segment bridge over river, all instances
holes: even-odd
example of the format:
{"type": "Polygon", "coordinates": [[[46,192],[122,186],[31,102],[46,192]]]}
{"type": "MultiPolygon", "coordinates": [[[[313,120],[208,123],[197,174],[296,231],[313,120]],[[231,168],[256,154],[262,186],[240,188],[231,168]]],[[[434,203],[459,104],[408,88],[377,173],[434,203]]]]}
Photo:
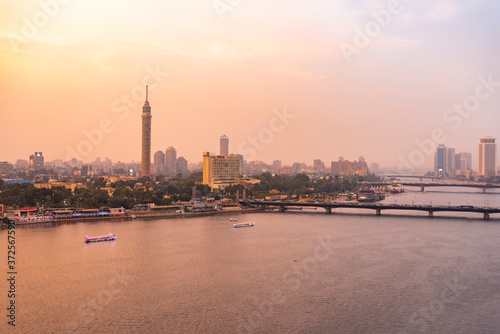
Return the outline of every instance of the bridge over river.
{"type": "Polygon", "coordinates": [[[429,217],[432,217],[434,212],[461,212],[482,213],[485,220],[489,219],[491,214],[500,213],[500,208],[484,207],[473,206],[469,205],[453,206],[423,205],[393,204],[371,203],[356,203],[334,202],[312,202],[272,201],[244,200],[239,202],[241,206],[258,207],[277,207],[282,212],[291,209],[304,208],[308,207],[315,208],[323,208],[330,214],[332,209],[337,208],[368,209],[374,210],[376,215],[381,215],[382,210],[400,210],[423,211],[428,212],[429,217]]]}
{"type": "Polygon", "coordinates": [[[483,192],[486,192],[486,189],[500,189],[500,185],[496,184],[474,183],[467,183],[445,182],[400,182],[396,181],[391,183],[389,182],[367,182],[359,183],[360,185],[377,186],[383,186],[396,185],[416,187],[420,187],[421,191],[424,191],[426,187],[457,187],[474,188],[478,188],[483,190],[483,192]]]}

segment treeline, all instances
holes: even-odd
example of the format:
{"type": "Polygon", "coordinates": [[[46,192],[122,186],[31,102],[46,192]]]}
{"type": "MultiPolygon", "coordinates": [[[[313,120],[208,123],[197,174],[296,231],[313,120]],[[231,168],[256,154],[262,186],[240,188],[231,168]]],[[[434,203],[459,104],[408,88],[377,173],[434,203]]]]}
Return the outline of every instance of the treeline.
{"type": "MultiPolygon", "coordinates": [[[[96,208],[105,206],[131,208],[136,204],[153,203],[157,205],[170,205],[174,202],[191,200],[193,193],[193,187],[195,187],[195,198],[210,197],[218,199],[222,196],[229,198],[235,198],[238,191],[242,199],[244,187],[240,185],[233,185],[227,188],[221,193],[212,193],[209,186],[200,184],[202,180],[202,172],[191,173],[188,177],[177,177],[167,180],[162,178],[157,182],[151,182],[148,177],[136,180],[120,181],[108,184],[104,178],[100,177],[91,181],[85,179],[75,180],[83,183],[72,191],[64,187],[36,188],[30,183],[23,183],[7,184],[0,178],[0,204],[16,207],[31,207],[62,208],[67,207],[96,208]]],[[[379,181],[378,177],[369,174],[367,177],[355,176],[334,177],[319,179],[310,179],[306,174],[298,174],[294,176],[280,175],[273,175],[268,172],[255,177],[261,180],[260,184],[254,185],[252,189],[247,191],[247,196],[257,195],[261,197],[268,194],[270,190],[275,189],[282,193],[293,195],[322,194],[333,194],[342,192],[357,191],[359,182],[368,181],[379,181]]]]}
{"type": "Polygon", "coordinates": [[[264,173],[255,177],[262,181],[251,189],[255,192],[268,192],[273,189],[277,189],[281,193],[285,193],[291,195],[296,195],[319,194],[323,193],[330,194],[358,191],[359,183],[366,181],[371,182],[380,181],[380,178],[372,174],[365,176],[360,176],[356,175],[350,176],[337,176],[319,179],[311,179],[305,174],[297,174],[293,176],[285,175],[273,175],[269,173],[264,173]]]}
{"type": "Polygon", "coordinates": [[[68,207],[93,208],[105,206],[131,208],[136,204],[153,203],[157,205],[170,205],[174,202],[191,200],[194,186],[196,189],[196,197],[211,196],[219,196],[210,192],[210,187],[194,183],[199,181],[201,173],[193,173],[188,178],[177,177],[167,181],[151,182],[147,177],[138,180],[120,181],[108,185],[111,189],[111,196],[108,191],[105,179],[101,177],[83,184],[72,191],[63,187],[37,188],[30,183],[21,183],[7,184],[0,179],[0,204],[16,207],[35,207],[40,206],[61,208],[68,207]]]}

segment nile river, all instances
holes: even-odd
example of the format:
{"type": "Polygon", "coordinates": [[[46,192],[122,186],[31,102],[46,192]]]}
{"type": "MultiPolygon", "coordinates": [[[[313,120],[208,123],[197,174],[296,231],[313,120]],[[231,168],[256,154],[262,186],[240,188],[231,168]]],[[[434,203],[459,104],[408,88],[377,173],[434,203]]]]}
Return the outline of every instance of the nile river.
{"type": "MultiPolygon", "coordinates": [[[[233,229],[227,215],[182,219],[111,221],[16,228],[16,333],[421,333],[500,333],[500,215],[493,215],[491,220],[484,221],[481,214],[464,214],[436,213],[434,218],[426,217],[427,213],[398,214],[383,211],[379,218],[371,211],[334,210],[330,216],[322,210],[310,210],[306,212],[266,213],[248,213],[235,216],[240,221],[256,221],[256,227],[233,229]],[[84,236],[100,236],[111,232],[117,235],[116,241],[84,244],[84,236]]],[[[472,190],[467,193],[445,192],[457,190],[442,188],[424,193],[413,191],[388,197],[386,203],[477,205],[500,206],[500,194],[485,194],[472,190]]],[[[15,332],[7,323],[7,229],[0,231],[2,259],[2,322],[0,332],[15,332]]]]}

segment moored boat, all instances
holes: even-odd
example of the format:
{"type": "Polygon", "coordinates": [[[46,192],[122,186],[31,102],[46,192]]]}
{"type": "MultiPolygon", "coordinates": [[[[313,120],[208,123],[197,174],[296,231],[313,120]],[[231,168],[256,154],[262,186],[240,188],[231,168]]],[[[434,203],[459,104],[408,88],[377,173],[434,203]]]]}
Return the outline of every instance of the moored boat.
{"type": "Polygon", "coordinates": [[[247,227],[251,227],[255,225],[255,222],[247,222],[243,223],[234,223],[233,226],[235,228],[247,227]]]}
{"type": "Polygon", "coordinates": [[[112,208],[110,209],[54,209],[50,210],[56,221],[79,219],[91,220],[94,219],[96,220],[104,218],[115,218],[126,217],[126,213],[124,208],[112,208]]]}
{"type": "Polygon", "coordinates": [[[235,222],[239,220],[236,218],[229,218],[230,223],[231,222],[235,222]]]}
{"type": "Polygon", "coordinates": [[[21,216],[21,217],[17,216],[12,218],[12,219],[15,223],[16,224],[20,224],[20,225],[24,224],[28,224],[45,223],[55,222],[55,218],[51,215],[40,215],[36,214],[36,215],[21,216]]]}
{"type": "Polygon", "coordinates": [[[85,236],[85,241],[86,243],[104,241],[108,241],[115,240],[116,238],[116,236],[114,234],[110,233],[106,236],[91,237],[85,236]]]}

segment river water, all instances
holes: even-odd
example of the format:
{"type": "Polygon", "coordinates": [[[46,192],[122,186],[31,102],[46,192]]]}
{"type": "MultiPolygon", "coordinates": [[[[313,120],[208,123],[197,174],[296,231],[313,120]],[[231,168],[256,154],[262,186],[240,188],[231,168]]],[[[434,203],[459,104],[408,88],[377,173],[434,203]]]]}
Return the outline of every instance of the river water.
{"type": "MultiPolygon", "coordinates": [[[[21,333],[432,333],[500,333],[500,214],[485,222],[480,214],[436,213],[434,218],[426,217],[427,213],[393,213],[384,211],[378,218],[372,211],[334,210],[329,216],[322,210],[237,214],[239,221],[256,221],[255,227],[234,229],[225,215],[178,219],[91,222],[16,228],[16,332],[21,333]],[[83,242],[84,236],[104,235],[111,232],[117,235],[116,241],[87,244],[83,242]]],[[[386,203],[500,206],[500,193],[483,193],[471,189],[459,194],[455,189],[437,188],[423,193],[416,190],[387,197],[386,203]]],[[[7,322],[7,281],[2,278],[1,299],[3,312],[0,333],[14,332],[7,322]]],[[[0,235],[2,254],[7,254],[7,230],[1,230],[0,235]]],[[[7,279],[7,261],[4,255],[3,274],[7,279]]]]}

